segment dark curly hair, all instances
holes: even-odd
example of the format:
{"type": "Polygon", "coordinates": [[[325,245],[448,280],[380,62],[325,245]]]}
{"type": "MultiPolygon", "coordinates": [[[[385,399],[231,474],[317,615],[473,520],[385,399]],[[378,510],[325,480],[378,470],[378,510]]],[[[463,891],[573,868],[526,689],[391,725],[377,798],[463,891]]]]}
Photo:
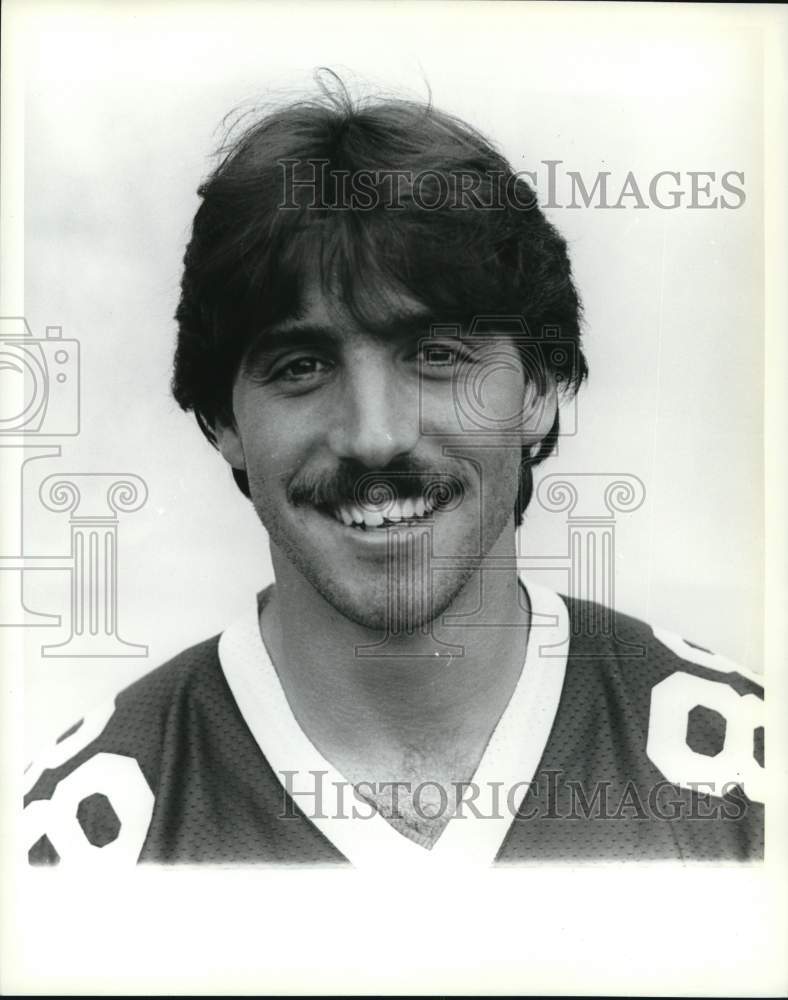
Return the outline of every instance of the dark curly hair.
{"type": "MultiPolygon", "coordinates": [[[[574,392],[588,373],[580,345],[580,302],[573,282],[565,241],[539,210],[533,190],[477,130],[426,103],[397,99],[353,99],[337,77],[323,75],[317,97],[292,103],[264,115],[223,151],[221,162],[197,191],[201,198],[184,259],[172,391],[181,408],[193,411],[204,434],[215,444],[214,426],[232,423],[232,387],[251,339],[268,326],[297,313],[308,274],[330,275],[347,309],[362,324],[374,315],[375,289],[402,288],[440,317],[469,324],[477,315],[521,317],[547,374],[565,391],[574,392]],[[545,349],[544,331],[560,331],[561,351],[545,349]],[[348,177],[365,180],[362,195],[348,199],[348,177]],[[446,199],[448,179],[472,178],[457,185],[446,199]]],[[[559,431],[558,416],[535,457],[523,450],[520,486],[514,507],[518,525],[532,492],[531,467],[551,454],[559,431]]],[[[240,489],[250,496],[245,473],[232,470],[240,489]]]]}

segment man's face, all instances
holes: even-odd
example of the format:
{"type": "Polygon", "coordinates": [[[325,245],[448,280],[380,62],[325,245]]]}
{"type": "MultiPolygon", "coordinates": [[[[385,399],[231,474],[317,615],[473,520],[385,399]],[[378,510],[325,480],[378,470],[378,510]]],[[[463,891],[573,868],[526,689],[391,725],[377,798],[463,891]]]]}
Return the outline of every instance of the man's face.
{"type": "Polygon", "coordinates": [[[413,629],[443,613],[463,588],[480,558],[494,551],[513,555],[514,509],[523,444],[539,440],[550,427],[555,410],[526,385],[517,349],[509,338],[467,338],[436,333],[426,310],[408,295],[391,292],[373,333],[359,326],[337,300],[315,285],[308,290],[301,314],[267,331],[249,352],[233,389],[234,427],[218,427],[219,448],[230,464],[247,472],[252,502],[271,539],[275,565],[281,555],[333,607],[350,620],[372,629],[413,629]],[[483,414],[482,434],[478,420],[469,428],[467,403],[483,414]]]}

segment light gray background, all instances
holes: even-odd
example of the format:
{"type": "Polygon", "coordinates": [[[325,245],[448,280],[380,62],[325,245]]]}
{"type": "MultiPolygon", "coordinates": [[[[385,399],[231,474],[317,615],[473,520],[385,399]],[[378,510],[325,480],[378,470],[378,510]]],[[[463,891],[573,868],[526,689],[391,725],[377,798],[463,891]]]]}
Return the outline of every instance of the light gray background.
{"type": "MultiPolygon", "coordinates": [[[[740,210],[552,209],[547,214],[568,238],[586,315],[585,345],[592,374],[579,399],[579,432],[541,472],[623,472],[641,477],[648,494],[642,509],[617,521],[616,607],[671,629],[759,671],[762,657],[762,380],[763,276],[761,48],[754,32],[686,23],[678,33],[666,12],[663,28],[622,13],[620,31],[574,31],[541,8],[455,6],[422,8],[226,5],[223,14],[210,5],[141,5],[52,10],[29,35],[26,65],[25,313],[36,337],[54,323],[82,344],[82,433],[63,442],[63,458],[30,464],[26,486],[26,549],[31,554],[65,553],[68,545],[67,517],[42,510],[36,496],[41,478],[53,472],[132,472],[146,479],[149,503],[120,523],[120,630],[123,638],[150,646],[147,659],[79,660],[42,658],[39,646],[65,637],[64,629],[30,630],[26,638],[26,741],[32,751],[97,702],[186,646],[222,629],[271,575],[265,534],[221,461],[168,395],[180,262],[197,201],[195,190],[223,133],[217,126],[230,109],[309,87],[314,67],[329,65],[354,82],[421,98],[430,86],[434,103],[485,130],[518,167],[546,175],[540,161],[554,158],[592,182],[597,171],[609,169],[614,192],[631,169],[644,186],[660,170],[744,171],[746,202],[740,210]]],[[[529,514],[527,551],[544,555],[565,553],[565,520],[534,507],[529,514]]],[[[26,599],[36,610],[65,614],[69,597],[65,572],[28,579],[26,599]]],[[[563,575],[538,578],[561,588],[563,575]]]]}

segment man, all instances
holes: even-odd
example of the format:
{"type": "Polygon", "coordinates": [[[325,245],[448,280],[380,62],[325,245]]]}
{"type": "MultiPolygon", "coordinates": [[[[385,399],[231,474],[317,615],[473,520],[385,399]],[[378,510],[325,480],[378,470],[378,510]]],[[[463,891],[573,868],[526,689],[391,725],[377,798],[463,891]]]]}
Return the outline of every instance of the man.
{"type": "Polygon", "coordinates": [[[31,861],[348,863],[360,866],[515,863],[541,859],[756,858],[762,853],[762,690],[753,678],[702,648],[597,605],[559,597],[519,575],[514,537],[532,493],[532,467],[553,452],[559,431],[558,402],[578,389],[588,371],[580,345],[580,309],[564,241],[539,211],[534,192],[478,132],[434,108],[397,100],[354,103],[340,85],[263,117],[238,140],[204,186],[184,262],[173,392],[221,453],[268,533],[276,580],[234,625],[146,676],[66,733],[30,771],[26,813],[31,861]]]}

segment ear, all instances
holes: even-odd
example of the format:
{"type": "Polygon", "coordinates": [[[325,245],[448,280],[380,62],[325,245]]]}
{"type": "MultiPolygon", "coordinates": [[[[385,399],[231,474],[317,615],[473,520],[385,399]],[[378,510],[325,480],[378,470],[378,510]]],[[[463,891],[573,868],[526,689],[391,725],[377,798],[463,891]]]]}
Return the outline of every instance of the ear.
{"type": "Polygon", "coordinates": [[[538,446],[553,427],[558,407],[557,390],[551,379],[545,387],[539,387],[532,383],[528,383],[525,388],[521,427],[522,443],[524,447],[533,449],[538,446]]]}
{"type": "Polygon", "coordinates": [[[227,425],[217,422],[214,428],[214,432],[217,446],[222,455],[231,467],[241,470],[245,470],[246,466],[242,442],[237,429],[234,424],[227,425]]]}

